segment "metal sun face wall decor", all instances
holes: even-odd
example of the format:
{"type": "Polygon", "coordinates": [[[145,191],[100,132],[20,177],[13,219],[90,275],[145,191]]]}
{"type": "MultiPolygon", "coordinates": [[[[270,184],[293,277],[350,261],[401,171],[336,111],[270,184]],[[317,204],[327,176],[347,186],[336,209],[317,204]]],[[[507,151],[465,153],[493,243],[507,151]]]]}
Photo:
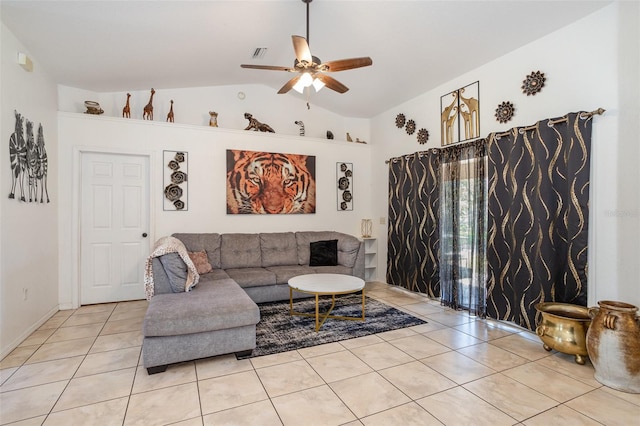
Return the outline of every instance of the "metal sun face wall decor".
{"type": "Polygon", "coordinates": [[[337,187],[337,211],[353,211],[353,163],[346,163],[338,162],[336,165],[337,187]]]}
{"type": "Polygon", "coordinates": [[[34,123],[26,119],[18,112],[14,110],[15,120],[15,128],[9,139],[9,156],[11,167],[11,188],[8,198],[16,199],[16,190],[20,189],[19,200],[23,201],[44,203],[45,199],[48,204],[50,202],[47,183],[48,165],[48,158],[46,150],[42,123],[38,125],[37,138],[34,137],[34,123]],[[26,128],[26,138],[24,133],[23,122],[26,128]],[[25,188],[27,193],[25,196],[25,188]]]}
{"type": "Polygon", "coordinates": [[[188,211],[188,153],[183,151],[163,151],[163,160],[164,168],[163,185],[164,191],[163,210],[168,211],[188,211]]]}
{"type": "Polygon", "coordinates": [[[316,156],[236,150],[226,150],[227,175],[226,180],[227,214],[303,214],[316,212],[316,156]]]}
{"type": "Polygon", "coordinates": [[[480,120],[479,97],[479,81],[449,93],[441,97],[441,145],[443,146],[480,137],[480,120]]]}

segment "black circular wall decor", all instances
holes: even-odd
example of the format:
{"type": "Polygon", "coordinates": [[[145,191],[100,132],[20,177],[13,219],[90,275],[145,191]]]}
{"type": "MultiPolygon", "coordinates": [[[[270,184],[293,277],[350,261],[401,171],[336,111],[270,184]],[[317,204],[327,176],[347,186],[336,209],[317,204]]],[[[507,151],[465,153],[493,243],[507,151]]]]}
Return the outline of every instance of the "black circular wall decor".
{"type": "Polygon", "coordinates": [[[546,80],[544,74],[539,71],[533,72],[532,70],[531,74],[527,75],[523,82],[522,89],[524,94],[528,95],[534,95],[542,90],[542,86],[543,87],[546,80]]]}
{"type": "Polygon", "coordinates": [[[406,118],[404,114],[400,113],[396,116],[395,120],[395,124],[397,128],[401,128],[404,127],[406,120],[406,118]]]}
{"type": "Polygon", "coordinates": [[[508,121],[513,117],[515,109],[513,104],[507,101],[503,101],[495,110],[495,116],[498,122],[502,123],[506,123],[508,121]]]}

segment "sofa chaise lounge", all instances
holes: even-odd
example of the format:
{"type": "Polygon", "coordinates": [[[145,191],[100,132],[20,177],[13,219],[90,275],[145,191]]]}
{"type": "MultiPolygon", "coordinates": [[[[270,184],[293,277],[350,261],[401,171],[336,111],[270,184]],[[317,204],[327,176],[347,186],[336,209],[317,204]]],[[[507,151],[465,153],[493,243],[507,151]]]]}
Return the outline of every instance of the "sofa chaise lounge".
{"type": "MultiPolygon", "coordinates": [[[[189,291],[176,291],[172,281],[187,269],[183,262],[167,261],[163,256],[152,258],[154,293],[150,300],[143,324],[143,364],[149,374],[165,371],[169,364],[230,353],[248,354],[256,347],[256,325],[261,317],[257,303],[285,300],[289,298],[288,280],[297,275],[317,273],[335,273],[353,275],[364,279],[364,244],[354,236],[334,231],[306,231],[299,232],[239,234],[195,233],[180,233],[172,235],[182,242],[189,252],[205,252],[212,271],[200,275],[198,284],[189,291]],[[337,263],[315,267],[313,248],[337,239],[337,263]]],[[[295,292],[294,298],[307,297],[306,294],[295,292]]]]}

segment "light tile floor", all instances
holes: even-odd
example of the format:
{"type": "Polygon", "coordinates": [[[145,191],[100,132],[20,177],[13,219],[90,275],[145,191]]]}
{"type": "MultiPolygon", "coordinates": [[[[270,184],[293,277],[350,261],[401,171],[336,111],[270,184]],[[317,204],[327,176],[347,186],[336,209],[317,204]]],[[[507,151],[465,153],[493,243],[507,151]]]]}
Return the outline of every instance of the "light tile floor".
{"type": "Polygon", "coordinates": [[[606,388],[594,380],[592,364],[580,366],[569,355],[545,351],[535,334],[505,323],[482,320],[441,307],[438,302],[379,283],[367,283],[368,295],[425,319],[427,324],[355,339],[238,362],[232,354],[170,366],[165,373],[149,376],[141,365],[141,324],[147,301],[140,301],[87,306],[57,313],[0,362],[0,424],[33,425],[284,425],[571,425],[640,425],[640,396],[606,388]]]}

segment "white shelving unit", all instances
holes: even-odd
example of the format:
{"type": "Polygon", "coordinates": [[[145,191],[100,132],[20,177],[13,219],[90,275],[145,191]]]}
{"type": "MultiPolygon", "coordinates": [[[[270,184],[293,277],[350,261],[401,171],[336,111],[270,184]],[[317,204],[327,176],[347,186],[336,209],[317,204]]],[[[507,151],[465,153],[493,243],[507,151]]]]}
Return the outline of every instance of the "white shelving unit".
{"type": "Polygon", "coordinates": [[[369,237],[370,238],[363,238],[365,250],[365,281],[375,281],[377,278],[377,239],[369,237]]]}

